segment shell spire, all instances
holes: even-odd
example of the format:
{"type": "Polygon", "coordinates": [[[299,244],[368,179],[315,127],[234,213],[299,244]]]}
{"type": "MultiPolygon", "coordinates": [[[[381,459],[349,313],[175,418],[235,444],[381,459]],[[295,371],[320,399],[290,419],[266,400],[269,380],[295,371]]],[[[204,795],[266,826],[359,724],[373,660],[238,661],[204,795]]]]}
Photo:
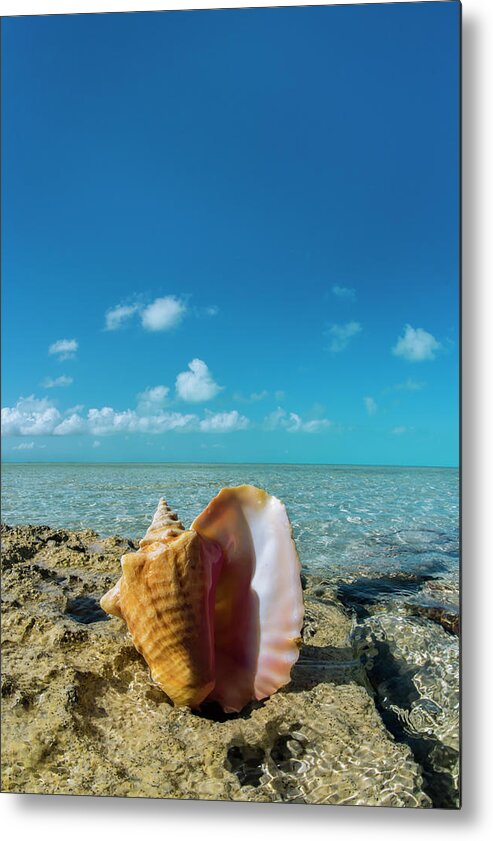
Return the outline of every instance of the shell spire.
{"type": "Polygon", "coordinates": [[[143,539],[139,542],[139,546],[142,548],[150,543],[157,541],[166,541],[177,535],[185,530],[183,525],[179,519],[177,514],[172,510],[164,498],[160,498],[159,502],[151,523],[143,539]]]}

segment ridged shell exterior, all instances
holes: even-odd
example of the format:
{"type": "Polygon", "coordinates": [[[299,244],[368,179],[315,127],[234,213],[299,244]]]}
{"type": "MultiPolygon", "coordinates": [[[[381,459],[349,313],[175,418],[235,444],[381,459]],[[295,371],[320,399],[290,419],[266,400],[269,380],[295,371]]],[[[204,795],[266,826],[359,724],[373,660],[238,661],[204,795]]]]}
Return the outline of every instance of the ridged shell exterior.
{"type": "Polygon", "coordinates": [[[202,541],[194,531],[180,531],[173,526],[163,532],[162,523],[159,529],[151,527],[136,553],[130,553],[122,557],[122,575],[117,585],[102,598],[101,605],[105,611],[119,616],[125,620],[136,648],[144,657],[150,669],[152,678],[176,705],[198,706],[211,691],[215,683],[215,669],[213,635],[214,597],[215,585],[221,562],[221,552],[216,543],[202,541]]]}

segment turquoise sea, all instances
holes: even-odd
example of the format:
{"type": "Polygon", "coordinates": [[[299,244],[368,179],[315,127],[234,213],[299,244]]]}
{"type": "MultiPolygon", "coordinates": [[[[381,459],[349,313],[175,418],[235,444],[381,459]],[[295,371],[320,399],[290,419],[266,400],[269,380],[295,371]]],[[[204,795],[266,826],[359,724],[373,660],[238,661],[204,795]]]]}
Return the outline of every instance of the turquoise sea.
{"type": "Polygon", "coordinates": [[[458,581],[458,470],[445,468],[363,467],[322,465],[208,464],[25,464],[4,464],[2,472],[2,520],[10,524],[28,523],[75,529],[90,528],[104,536],[117,534],[138,540],[145,532],[160,496],[164,496],[187,526],[222,487],[246,483],[258,485],[281,499],[287,507],[303,567],[308,571],[324,575],[341,576],[401,571],[412,573],[438,575],[451,581],[458,581]]]}

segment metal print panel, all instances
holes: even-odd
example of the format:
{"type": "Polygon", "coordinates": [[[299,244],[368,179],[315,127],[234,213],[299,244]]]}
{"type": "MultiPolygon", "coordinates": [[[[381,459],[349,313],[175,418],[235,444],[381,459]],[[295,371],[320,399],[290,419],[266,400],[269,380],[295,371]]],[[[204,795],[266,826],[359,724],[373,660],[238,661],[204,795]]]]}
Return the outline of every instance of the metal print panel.
{"type": "Polygon", "coordinates": [[[459,807],[459,172],[460,6],[456,1],[340,6],[10,17],[2,20],[3,265],[2,788],[5,792],[455,809],[459,807]]]}

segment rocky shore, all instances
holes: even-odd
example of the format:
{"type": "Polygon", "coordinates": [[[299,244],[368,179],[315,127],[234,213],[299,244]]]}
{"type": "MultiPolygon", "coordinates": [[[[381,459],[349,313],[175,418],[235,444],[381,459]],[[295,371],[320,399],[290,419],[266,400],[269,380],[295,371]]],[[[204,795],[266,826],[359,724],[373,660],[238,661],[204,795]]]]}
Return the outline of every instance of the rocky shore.
{"type": "MultiPolygon", "coordinates": [[[[380,692],[382,662],[395,669],[395,648],[388,664],[389,635],[382,639],[382,625],[357,624],[358,613],[345,590],[328,581],[307,577],[304,582],[306,609],[302,648],[289,685],[266,701],[251,703],[241,714],[225,715],[218,706],[205,704],[198,712],[172,707],[164,693],[151,682],[146,664],[136,651],[121,620],[109,617],[99,608],[99,599],[120,577],[120,556],[136,547],[121,536],[102,539],[92,531],[73,532],[41,526],[2,526],[3,601],[2,606],[2,791],[277,802],[456,808],[458,745],[447,720],[409,739],[405,726],[393,722],[389,691],[380,692]]],[[[440,607],[430,616],[411,604],[410,617],[422,634],[451,635],[457,625],[453,608],[440,607]]],[[[372,622],[379,620],[378,613],[367,612],[372,622]]]]}

